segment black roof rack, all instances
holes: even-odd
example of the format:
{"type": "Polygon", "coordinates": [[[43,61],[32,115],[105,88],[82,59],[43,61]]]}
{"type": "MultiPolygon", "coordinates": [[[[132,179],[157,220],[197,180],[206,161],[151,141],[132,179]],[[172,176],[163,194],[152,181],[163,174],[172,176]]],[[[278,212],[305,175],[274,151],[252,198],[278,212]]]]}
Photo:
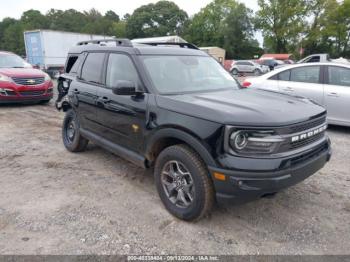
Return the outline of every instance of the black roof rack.
{"type": "MultiPolygon", "coordinates": [[[[80,46],[87,45],[91,44],[104,45],[104,43],[115,42],[116,46],[133,47],[133,44],[129,39],[120,39],[114,38],[116,39],[103,39],[93,40],[78,42],[77,45],[80,46]]],[[[191,49],[198,50],[200,49],[196,46],[190,43],[177,43],[169,42],[171,43],[163,42],[136,42],[135,44],[147,45],[154,46],[178,46],[182,48],[186,48],[191,49]]]]}
{"type": "Polygon", "coordinates": [[[114,38],[116,39],[105,39],[93,40],[78,42],[77,45],[79,46],[91,44],[95,44],[102,45],[103,43],[114,42],[115,42],[116,46],[120,46],[131,47],[133,46],[130,40],[128,39],[118,39],[114,38]]]}
{"type": "Polygon", "coordinates": [[[177,43],[169,42],[171,43],[163,42],[139,42],[134,44],[141,44],[155,46],[178,46],[182,48],[187,48],[192,49],[199,50],[199,48],[193,44],[189,43],[177,43]]]}

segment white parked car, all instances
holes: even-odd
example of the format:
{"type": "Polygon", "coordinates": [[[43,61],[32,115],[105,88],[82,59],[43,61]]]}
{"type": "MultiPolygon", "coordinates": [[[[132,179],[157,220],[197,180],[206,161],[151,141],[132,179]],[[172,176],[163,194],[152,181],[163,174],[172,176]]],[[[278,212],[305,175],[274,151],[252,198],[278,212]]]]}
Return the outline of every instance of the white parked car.
{"type": "Polygon", "coordinates": [[[247,78],[242,85],[249,88],[259,88],[283,93],[293,95],[302,96],[308,98],[325,107],[328,112],[328,123],[337,125],[350,126],[350,64],[329,63],[318,63],[296,64],[283,67],[261,76],[253,78],[247,78]]]}
{"type": "Polygon", "coordinates": [[[236,75],[240,73],[252,73],[255,75],[259,75],[264,74],[270,71],[268,66],[262,65],[261,65],[255,62],[247,60],[243,60],[239,61],[236,61],[232,66],[230,70],[230,72],[234,75],[236,75]]]}

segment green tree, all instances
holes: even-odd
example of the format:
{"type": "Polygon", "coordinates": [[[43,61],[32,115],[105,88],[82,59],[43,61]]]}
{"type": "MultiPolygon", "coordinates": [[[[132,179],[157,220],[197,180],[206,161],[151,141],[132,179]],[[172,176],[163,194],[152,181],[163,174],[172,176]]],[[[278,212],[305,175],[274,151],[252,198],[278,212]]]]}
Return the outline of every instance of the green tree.
{"type": "Polygon", "coordinates": [[[332,9],[328,11],[325,19],[323,33],[328,41],[333,43],[333,53],[332,51],[333,56],[349,56],[350,54],[350,0],[345,0],[336,6],[332,9]]]}
{"type": "Polygon", "coordinates": [[[119,14],[118,16],[114,11],[110,10],[105,13],[105,18],[111,21],[115,22],[119,22],[120,20],[119,14]]]}
{"type": "Polygon", "coordinates": [[[254,35],[252,23],[252,10],[248,9],[245,5],[234,0],[215,0],[204,8],[197,14],[191,20],[186,31],[185,38],[199,46],[218,46],[226,49],[228,58],[236,58],[240,59],[245,58],[252,58],[253,55],[261,53],[258,42],[254,39],[254,35]]]}
{"type": "Polygon", "coordinates": [[[5,30],[3,36],[1,40],[2,44],[4,50],[10,51],[20,55],[25,55],[24,45],[23,34],[23,30],[24,32],[22,25],[19,21],[16,21],[16,22],[9,25],[5,30]]]}
{"type": "Polygon", "coordinates": [[[126,22],[124,21],[120,21],[118,22],[114,22],[112,25],[111,32],[110,30],[110,35],[113,36],[120,38],[125,38],[126,36],[126,22]]]}
{"type": "Polygon", "coordinates": [[[151,37],[171,35],[178,35],[182,33],[183,27],[188,17],[185,11],[181,10],[175,3],[168,1],[160,1],[155,4],[150,4],[142,6],[134,11],[134,12],[127,20],[126,31],[128,38],[136,38],[151,37]]]}
{"type": "Polygon", "coordinates": [[[264,45],[267,51],[280,53],[293,52],[297,52],[300,40],[307,24],[306,19],[306,15],[308,11],[306,0],[258,0],[259,9],[256,15],[255,24],[256,28],[262,30],[264,38],[264,45]]]}
{"type": "Polygon", "coordinates": [[[7,46],[5,45],[4,40],[3,40],[6,29],[11,25],[15,24],[17,21],[16,19],[10,18],[4,18],[0,24],[0,50],[9,50],[7,46]]]}
{"type": "Polygon", "coordinates": [[[31,9],[32,10],[25,11],[22,15],[20,20],[24,29],[26,30],[43,29],[47,29],[48,27],[48,20],[46,16],[42,14],[41,13],[40,11],[31,9]]]}
{"type": "Polygon", "coordinates": [[[332,46],[334,44],[330,40],[330,36],[331,30],[328,29],[330,22],[330,14],[337,10],[339,5],[336,0],[308,0],[308,11],[309,23],[305,29],[304,38],[303,36],[302,46],[305,50],[304,55],[305,56],[315,53],[333,53],[332,46]]]}
{"type": "Polygon", "coordinates": [[[82,29],[88,22],[86,15],[73,9],[71,9],[63,11],[62,10],[50,9],[46,16],[49,22],[49,28],[53,30],[58,30],[74,32],[82,32],[82,29]]]}

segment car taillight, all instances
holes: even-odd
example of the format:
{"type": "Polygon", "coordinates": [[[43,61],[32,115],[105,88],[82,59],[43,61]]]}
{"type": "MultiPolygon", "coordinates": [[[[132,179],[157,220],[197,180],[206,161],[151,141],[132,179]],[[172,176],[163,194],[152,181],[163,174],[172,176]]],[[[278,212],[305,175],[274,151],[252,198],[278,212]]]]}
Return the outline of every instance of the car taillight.
{"type": "Polygon", "coordinates": [[[246,81],[245,81],[241,84],[243,85],[241,86],[246,88],[250,86],[252,84],[250,82],[246,81]]]}

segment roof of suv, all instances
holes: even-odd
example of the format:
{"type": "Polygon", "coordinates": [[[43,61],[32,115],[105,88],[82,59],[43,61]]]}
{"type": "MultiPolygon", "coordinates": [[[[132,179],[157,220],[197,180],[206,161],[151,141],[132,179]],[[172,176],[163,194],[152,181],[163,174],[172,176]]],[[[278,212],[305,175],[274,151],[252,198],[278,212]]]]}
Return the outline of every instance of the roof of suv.
{"type": "MultiPolygon", "coordinates": [[[[103,44],[104,40],[99,41],[95,40],[95,41],[79,43],[75,46],[70,49],[69,53],[81,53],[87,51],[117,51],[126,52],[131,54],[142,55],[174,55],[197,56],[209,56],[208,54],[198,49],[194,48],[194,46],[188,43],[189,47],[184,45],[183,43],[175,44],[177,43],[158,43],[155,45],[151,45],[155,43],[147,43],[143,44],[137,43],[132,43],[128,40],[123,40],[126,42],[121,42],[107,45],[103,44]]],[[[110,43],[115,41],[107,41],[110,43]]]]}

